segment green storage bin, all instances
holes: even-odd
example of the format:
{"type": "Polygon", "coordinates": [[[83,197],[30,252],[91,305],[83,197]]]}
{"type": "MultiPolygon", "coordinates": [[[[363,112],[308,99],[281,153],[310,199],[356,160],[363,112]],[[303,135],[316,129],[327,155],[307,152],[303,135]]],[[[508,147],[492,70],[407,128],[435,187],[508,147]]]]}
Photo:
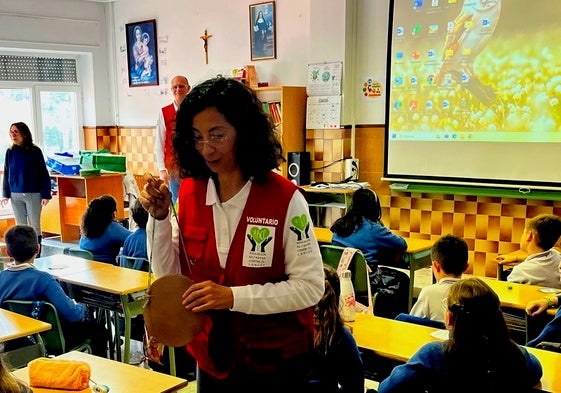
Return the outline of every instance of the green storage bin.
{"type": "Polygon", "coordinates": [[[94,168],[96,168],[107,171],[116,172],[126,172],[126,156],[122,155],[118,155],[103,153],[94,153],[92,156],[92,163],[94,168]]]}

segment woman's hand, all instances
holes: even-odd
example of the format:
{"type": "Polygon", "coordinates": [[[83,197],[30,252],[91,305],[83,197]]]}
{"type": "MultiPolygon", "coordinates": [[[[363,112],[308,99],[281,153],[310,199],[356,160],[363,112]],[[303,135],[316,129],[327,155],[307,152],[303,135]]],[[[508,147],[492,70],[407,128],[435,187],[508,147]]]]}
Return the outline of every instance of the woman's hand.
{"type": "Polygon", "coordinates": [[[41,202],[41,206],[43,206],[43,207],[47,205],[49,203],[50,199],[42,199],[41,202]]]}
{"type": "Polygon", "coordinates": [[[149,173],[145,173],[144,176],[146,183],[140,195],[139,199],[145,210],[157,220],[164,220],[168,215],[171,202],[171,193],[168,188],[161,179],[156,179],[149,173]]]}
{"type": "Polygon", "coordinates": [[[207,280],[203,282],[192,284],[183,295],[183,299],[182,303],[185,307],[185,309],[195,312],[210,310],[219,310],[233,308],[233,294],[231,288],[226,286],[223,286],[207,280]]]}

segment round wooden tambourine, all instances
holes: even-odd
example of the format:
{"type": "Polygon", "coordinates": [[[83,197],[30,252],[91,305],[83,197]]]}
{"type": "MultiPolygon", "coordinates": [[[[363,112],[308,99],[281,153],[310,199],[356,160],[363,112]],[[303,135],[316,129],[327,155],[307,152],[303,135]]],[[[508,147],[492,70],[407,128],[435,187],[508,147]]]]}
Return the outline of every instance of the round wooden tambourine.
{"type": "Polygon", "coordinates": [[[205,317],[205,313],[196,313],[185,309],[181,302],[183,293],[189,288],[193,281],[186,276],[178,275],[168,275],[155,280],[150,287],[148,301],[143,310],[144,319],[148,333],[164,345],[176,347],[185,345],[192,341],[201,331],[203,323],[205,317]]]}

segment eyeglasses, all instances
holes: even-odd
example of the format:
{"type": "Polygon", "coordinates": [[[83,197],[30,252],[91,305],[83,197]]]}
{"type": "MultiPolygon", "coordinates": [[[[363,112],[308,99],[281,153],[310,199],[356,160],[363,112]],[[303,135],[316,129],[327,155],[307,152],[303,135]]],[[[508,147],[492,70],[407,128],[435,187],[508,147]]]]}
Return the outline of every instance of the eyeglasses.
{"type": "Polygon", "coordinates": [[[206,144],[210,147],[215,148],[215,149],[219,147],[229,140],[229,138],[227,135],[219,134],[217,135],[210,135],[208,139],[204,139],[203,137],[194,137],[195,148],[198,150],[202,150],[205,144],[206,144]]]}
{"type": "Polygon", "coordinates": [[[11,135],[19,135],[20,133],[20,131],[18,130],[10,130],[9,133],[11,135]]]}

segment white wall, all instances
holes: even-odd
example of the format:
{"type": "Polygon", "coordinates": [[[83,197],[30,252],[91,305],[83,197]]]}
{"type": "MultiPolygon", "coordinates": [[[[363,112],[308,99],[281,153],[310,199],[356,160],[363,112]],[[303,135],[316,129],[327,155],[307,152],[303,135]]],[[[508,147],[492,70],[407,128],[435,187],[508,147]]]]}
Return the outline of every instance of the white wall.
{"type": "Polygon", "coordinates": [[[231,75],[232,69],[249,64],[255,65],[259,81],[268,81],[270,85],[305,85],[308,57],[310,7],[309,1],[295,0],[276,0],[277,59],[250,62],[250,40],[249,5],[257,2],[248,0],[223,0],[201,1],[167,0],[154,1],[120,0],[111,4],[114,11],[114,25],[116,45],[116,65],[118,90],[116,119],[118,124],[143,126],[155,124],[159,108],[171,102],[172,98],[169,89],[170,80],[177,74],[186,74],[192,85],[219,74],[231,75]],[[128,87],[125,24],[149,19],[156,19],[158,43],[159,56],[159,68],[160,85],[151,87],[128,87]],[[208,53],[209,63],[205,64],[203,42],[200,38],[206,28],[211,37],[208,41],[208,53]]]}
{"type": "Polygon", "coordinates": [[[107,51],[107,25],[104,5],[99,3],[64,0],[0,0],[0,53],[40,55],[58,53],[75,57],[79,64],[81,72],[79,79],[83,86],[83,98],[84,104],[83,119],[84,125],[114,124],[113,101],[108,75],[107,51]]]}
{"type": "Polygon", "coordinates": [[[379,124],[383,118],[384,100],[363,100],[360,91],[364,76],[385,76],[386,41],[388,0],[276,0],[277,59],[250,62],[249,4],[256,4],[257,0],[118,0],[108,3],[72,0],[0,0],[0,52],[23,50],[39,53],[54,51],[74,55],[78,60],[81,71],[80,78],[83,87],[84,125],[102,125],[149,126],[154,125],[160,107],[170,102],[169,81],[175,74],[185,74],[193,84],[218,74],[230,75],[232,69],[248,64],[255,65],[259,81],[267,81],[271,85],[306,85],[308,63],[344,61],[343,98],[344,105],[342,124],[379,124]],[[129,88],[127,77],[125,23],[156,19],[159,49],[166,52],[159,54],[160,66],[160,86],[129,88]],[[206,28],[213,37],[208,40],[209,64],[205,64],[202,35],[206,28]]]}

